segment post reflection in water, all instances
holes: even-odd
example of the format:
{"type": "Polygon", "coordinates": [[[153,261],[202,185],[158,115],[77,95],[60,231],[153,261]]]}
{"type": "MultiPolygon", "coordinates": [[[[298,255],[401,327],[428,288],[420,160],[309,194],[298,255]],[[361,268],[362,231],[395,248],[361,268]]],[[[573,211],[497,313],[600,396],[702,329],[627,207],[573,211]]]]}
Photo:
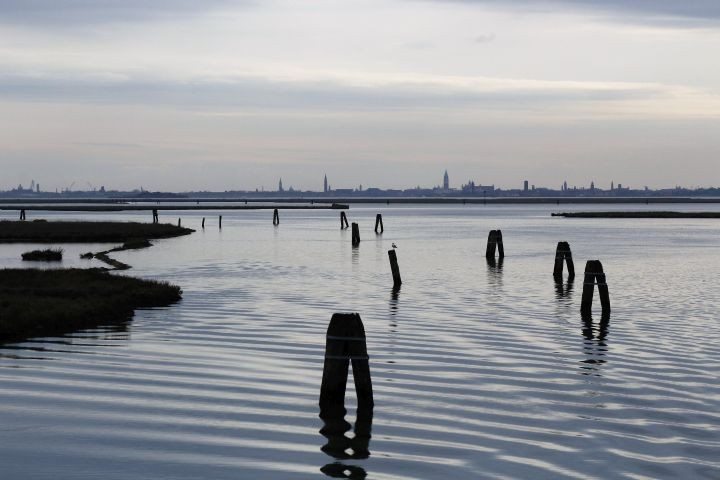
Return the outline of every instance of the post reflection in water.
{"type": "MultiPolygon", "coordinates": [[[[338,460],[357,460],[366,459],[370,456],[369,445],[371,435],[373,408],[361,405],[357,410],[357,417],[354,430],[354,436],[351,438],[345,435],[351,429],[351,425],[345,419],[346,410],[342,408],[332,408],[321,411],[320,416],[324,423],[324,427],[319,431],[327,439],[327,443],[320,449],[326,454],[338,460]]],[[[367,472],[361,467],[354,465],[347,465],[341,462],[333,462],[322,467],[321,471],[327,476],[334,478],[363,479],[367,478],[367,472]]]]}
{"type": "Polygon", "coordinates": [[[603,314],[597,326],[593,326],[593,317],[589,314],[582,314],[581,318],[583,323],[582,334],[584,338],[583,353],[589,357],[581,361],[582,365],[581,368],[584,375],[599,375],[599,367],[607,362],[606,358],[608,349],[606,341],[608,336],[610,316],[609,314],[603,314]]]}
{"type": "Polygon", "coordinates": [[[504,260],[503,258],[496,259],[495,257],[486,257],[488,278],[489,283],[498,287],[502,287],[502,272],[504,260]]]}
{"type": "Polygon", "coordinates": [[[400,287],[392,289],[389,303],[390,313],[391,316],[396,316],[398,309],[398,303],[400,291],[400,287]]]}
{"type": "Polygon", "coordinates": [[[569,299],[572,297],[573,283],[572,279],[568,279],[568,283],[563,283],[562,279],[555,279],[555,287],[556,297],[558,300],[565,299],[569,299]]]}

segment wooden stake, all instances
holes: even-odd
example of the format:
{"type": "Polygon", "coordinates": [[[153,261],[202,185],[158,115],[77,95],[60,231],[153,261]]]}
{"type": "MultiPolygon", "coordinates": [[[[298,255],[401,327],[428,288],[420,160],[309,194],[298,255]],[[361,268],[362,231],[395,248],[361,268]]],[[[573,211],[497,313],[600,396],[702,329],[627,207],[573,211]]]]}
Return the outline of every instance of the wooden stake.
{"type": "Polygon", "coordinates": [[[611,311],[609,296],[609,292],[604,271],[600,260],[589,260],[586,264],[581,304],[581,313],[586,314],[590,314],[592,310],[592,302],[595,285],[597,282],[603,315],[609,315],[611,311]]]}
{"type": "Polygon", "coordinates": [[[278,226],[280,222],[279,219],[279,212],[277,208],[275,208],[273,214],[273,225],[278,226]]]}
{"type": "Polygon", "coordinates": [[[384,231],[382,216],[381,214],[377,214],[376,216],[375,229],[375,233],[378,234],[382,234],[384,231]],[[378,232],[378,228],[380,228],[380,232],[378,232]]]}
{"type": "Polygon", "coordinates": [[[359,228],[358,224],[353,222],[352,225],[352,245],[357,247],[360,243],[360,239],[359,228]]]}
{"type": "Polygon", "coordinates": [[[400,288],[402,282],[401,278],[395,248],[388,251],[389,258],[393,279],[393,288],[396,289],[400,288]]]}
{"type": "Polygon", "coordinates": [[[319,404],[321,411],[321,417],[343,415],[347,413],[344,404],[349,365],[352,364],[358,408],[370,408],[374,406],[372,386],[364,327],[359,314],[355,313],[344,314],[338,312],[332,316],[327,332],[326,341],[325,358],[319,404]]]}
{"type": "Polygon", "coordinates": [[[567,263],[568,271],[568,280],[573,280],[575,275],[575,270],[570,247],[568,242],[560,241],[557,246],[553,275],[556,280],[562,280],[564,262],[567,263]]]}
{"type": "Polygon", "coordinates": [[[349,227],[348,221],[346,215],[344,211],[341,211],[340,214],[340,226],[341,230],[346,229],[349,227]]]}

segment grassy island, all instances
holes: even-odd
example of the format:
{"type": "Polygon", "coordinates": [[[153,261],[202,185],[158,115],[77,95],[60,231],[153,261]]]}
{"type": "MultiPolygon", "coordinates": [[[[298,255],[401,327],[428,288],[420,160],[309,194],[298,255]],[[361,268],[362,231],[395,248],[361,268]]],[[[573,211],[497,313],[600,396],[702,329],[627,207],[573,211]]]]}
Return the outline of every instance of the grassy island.
{"type": "Polygon", "coordinates": [[[0,243],[17,243],[28,242],[51,243],[121,243],[141,239],[156,239],[176,237],[191,234],[194,230],[170,224],[154,223],[91,221],[0,221],[0,243]]]}
{"type": "Polygon", "coordinates": [[[50,270],[28,269],[0,269],[0,342],[18,341],[32,337],[63,334],[79,329],[120,322],[130,319],[137,308],[161,307],[169,305],[181,299],[181,291],[179,287],[167,283],[110,274],[102,269],[68,269],[50,270]]]}
{"type": "Polygon", "coordinates": [[[62,261],[63,249],[46,249],[44,250],[35,250],[23,253],[21,256],[23,261],[62,261]]]}

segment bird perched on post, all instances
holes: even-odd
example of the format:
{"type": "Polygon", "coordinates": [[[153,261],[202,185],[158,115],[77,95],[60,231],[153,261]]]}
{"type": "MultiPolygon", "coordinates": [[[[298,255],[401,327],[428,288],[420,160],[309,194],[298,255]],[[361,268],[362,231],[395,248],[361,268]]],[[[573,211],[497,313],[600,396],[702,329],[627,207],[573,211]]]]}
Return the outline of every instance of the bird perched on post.
{"type": "Polygon", "coordinates": [[[391,245],[393,249],[397,249],[397,247],[395,243],[393,242],[391,245]]]}

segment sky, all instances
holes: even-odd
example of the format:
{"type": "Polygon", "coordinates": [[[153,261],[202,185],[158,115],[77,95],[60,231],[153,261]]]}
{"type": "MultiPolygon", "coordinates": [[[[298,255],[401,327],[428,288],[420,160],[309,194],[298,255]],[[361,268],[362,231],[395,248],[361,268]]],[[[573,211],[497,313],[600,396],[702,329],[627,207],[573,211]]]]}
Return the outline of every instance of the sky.
{"type": "Polygon", "coordinates": [[[467,182],[519,189],[523,181],[558,189],[564,180],[570,185],[608,187],[611,181],[638,188],[720,186],[720,2],[713,0],[357,0],[0,0],[0,190],[37,181],[43,190],[100,188],[175,191],[276,189],[280,176],[286,188],[321,190],[324,173],[333,188],[404,188],[440,185],[446,169],[453,188],[467,182]]]}

